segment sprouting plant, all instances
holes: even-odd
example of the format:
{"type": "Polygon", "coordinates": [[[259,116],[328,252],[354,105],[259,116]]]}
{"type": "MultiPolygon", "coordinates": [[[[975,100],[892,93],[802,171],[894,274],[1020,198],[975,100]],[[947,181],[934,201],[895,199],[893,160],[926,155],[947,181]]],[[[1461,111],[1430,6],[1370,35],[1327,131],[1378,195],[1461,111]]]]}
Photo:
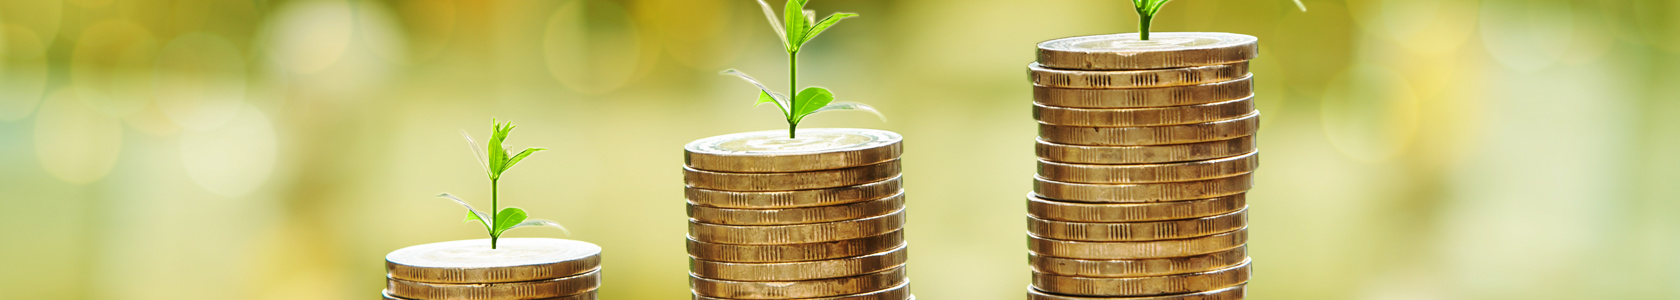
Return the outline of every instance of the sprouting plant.
{"type": "MultiPolygon", "coordinates": [[[[1131,0],[1139,17],[1140,40],[1149,40],[1149,36],[1151,23],[1155,15],[1164,5],[1173,0],[1131,0]]],[[[1300,10],[1305,11],[1307,10],[1301,0],[1293,0],[1300,10]]]]}
{"type": "Polygon", "coordinates": [[[498,123],[493,119],[493,129],[487,149],[488,157],[484,152],[480,152],[480,146],[464,130],[462,134],[467,139],[476,159],[486,171],[491,183],[492,211],[494,216],[477,210],[465,201],[446,192],[438,196],[450,199],[465,207],[469,212],[464,222],[478,221],[484,226],[490,237],[491,249],[495,249],[499,238],[506,230],[529,226],[549,226],[565,230],[563,226],[553,221],[534,219],[527,220],[527,214],[523,209],[512,207],[498,210],[498,184],[502,174],[516,164],[535,152],[545,150],[545,148],[528,148],[516,154],[512,154],[510,146],[505,145],[505,141],[509,134],[515,127],[511,122],[498,123]]]}
{"type": "Polygon", "coordinates": [[[835,13],[817,22],[815,11],[803,9],[809,0],[788,0],[784,7],[783,20],[778,20],[774,10],[765,0],[758,0],[773,28],[782,42],[789,59],[789,91],[798,91],[791,99],[787,95],[775,92],[744,73],[732,69],[723,71],[722,74],[735,75],[753,84],[761,90],[755,106],[770,103],[776,105],[784,115],[789,125],[789,138],[796,138],[795,128],[807,116],[820,112],[842,110],[860,110],[870,112],[880,116],[879,112],[872,107],[861,103],[851,102],[834,102],[835,97],[833,93],[825,88],[814,86],[799,90],[797,82],[798,62],[798,54],[804,44],[841,20],[859,15],[851,13],[835,13]]]}

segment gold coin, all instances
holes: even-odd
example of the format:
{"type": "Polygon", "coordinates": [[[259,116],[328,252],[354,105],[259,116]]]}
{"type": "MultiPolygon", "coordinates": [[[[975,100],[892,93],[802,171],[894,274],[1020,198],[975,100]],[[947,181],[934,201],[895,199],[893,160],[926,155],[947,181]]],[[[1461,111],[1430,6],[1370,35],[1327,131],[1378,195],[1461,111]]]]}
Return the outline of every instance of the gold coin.
{"type": "Polygon", "coordinates": [[[1167,258],[1124,260],[1091,260],[1048,257],[1029,252],[1029,265],[1034,271],[1047,274],[1086,277],[1132,277],[1195,273],[1222,269],[1238,265],[1247,259],[1246,246],[1240,246],[1235,248],[1202,255],[1167,258]]]}
{"type": "Polygon", "coordinates": [[[899,176],[900,164],[898,158],[888,161],[870,165],[838,169],[787,173],[731,173],[696,170],[688,167],[684,168],[684,178],[687,186],[705,189],[752,192],[821,189],[856,185],[882,181],[899,176]]]}
{"type": "Polygon", "coordinates": [[[1100,260],[1137,259],[1180,257],[1207,254],[1243,246],[1247,239],[1246,229],[1241,229],[1236,231],[1195,238],[1132,242],[1092,242],[1055,240],[1029,235],[1029,251],[1045,256],[1066,258],[1100,260]]]}
{"type": "Polygon", "coordinates": [[[1151,296],[1197,292],[1236,286],[1247,282],[1251,273],[1250,262],[1245,261],[1238,266],[1206,272],[1146,277],[1079,277],[1039,273],[1033,272],[1033,286],[1046,292],[1057,294],[1089,296],[1151,296]]]}
{"type": "MultiPolygon", "coordinates": [[[[907,279],[906,282],[895,287],[884,290],[868,292],[860,294],[847,295],[831,297],[795,299],[793,300],[914,300],[914,298],[910,293],[909,283],[907,279]]],[[[692,300],[732,300],[725,298],[717,298],[700,295],[696,293],[693,296],[692,300]]]]}
{"type": "Polygon", "coordinates": [[[1028,215],[1039,219],[1078,222],[1137,222],[1199,218],[1224,214],[1237,211],[1247,207],[1244,193],[1208,199],[1144,203],[1085,203],[1048,200],[1029,193],[1028,198],[1028,215]]]}
{"type": "Polygon", "coordinates": [[[540,299],[561,297],[580,294],[594,290],[600,285],[600,270],[596,269],[583,274],[560,278],[534,281],[498,283],[468,284],[452,283],[424,283],[392,278],[387,279],[387,290],[390,295],[403,298],[434,300],[493,300],[516,299],[540,299]]]}
{"type": "Polygon", "coordinates": [[[1139,88],[1192,85],[1233,80],[1248,76],[1248,62],[1240,62],[1225,64],[1162,69],[1107,71],[1069,70],[1048,68],[1036,63],[1029,64],[1029,76],[1035,86],[1063,88],[1096,89],[1139,88]]]}
{"type": "Polygon", "coordinates": [[[789,139],[786,131],[765,131],[731,134],[700,139],[685,145],[685,165],[693,169],[722,172],[796,172],[835,169],[874,164],[897,158],[901,155],[902,137],[894,132],[868,129],[815,128],[798,130],[797,138],[789,139]]]}
{"type": "Polygon", "coordinates": [[[1143,222],[1111,223],[1068,222],[1045,220],[1028,216],[1028,232],[1041,238],[1078,241],[1141,241],[1189,238],[1233,231],[1246,226],[1247,217],[1246,208],[1235,212],[1221,215],[1192,219],[1143,222]]]}
{"type": "Polygon", "coordinates": [[[1101,109],[1057,107],[1034,103],[1033,113],[1034,119],[1046,124],[1073,126],[1109,127],[1116,126],[1154,126],[1202,123],[1239,118],[1255,111],[1252,95],[1240,99],[1213,103],[1183,106],[1162,107],[1101,109]]]}
{"type": "Polygon", "coordinates": [[[838,205],[885,198],[902,192],[902,174],[888,180],[864,184],[823,189],[765,192],[742,192],[714,190],[686,187],[685,196],[691,202],[701,206],[728,208],[753,209],[773,209],[838,205]]]}
{"type": "Polygon", "coordinates": [[[1048,142],[1041,138],[1037,140],[1036,153],[1039,158],[1050,161],[1066,163],[1107,164],[1137,164],[1179,162],[1222,158],[1252,152],[1257,149],[1252,135],[1232,139],[1197,143],[1144,146],[1092,146],[1060,144],[1048,142]]]}
{"type": "Polygon", "coordinates": [[[1182,294],[1155,296],[1129,297],[1087,297],[1056,295],[1043,292],[1029,285],[1028,300],[1240,300],[1246,298],[1246,294],[1245,283],[1235,286],[1209,291],[1182,294]]]}
{"type": "Polygon", "coordinates": [[[1095,146],[1136,146],[1178,144],[1223,140],[1253,135],[1258,131],[1260,113],[1256,112],[1237,119],[1203,123],[1155,126],[1119,127],[1092,127],[1056,125],[1039,123],[1039,138],[1052,143],[1095,146]]]}
{"type": "Polygon", "coordinates": [[[903,208],[905,194],[901,191],[895,195],[875,200],[830,206],[775,209],[742,209],[720,208],[701,206],[691,202],[687,203],[688,216],[700,222],[713,224],[736,225],[785,225],[819,223],[862,218],[883,215],[903,208]]]}
{"type": "MultiPolygon", "coordinates": [[[[597,300],[597,290],[590,290],[590,291],[579,294],[567,296],[551,298],[533,299],[534,300],[597,300]]],[[[414,299],[403,298],[391,295],[389,292],[382,291],[383,300],[416,300],[414,299]]]]}
{"type": "Polygon", "coordinates": [[[407,247],[388,253],[386,265],[389,277],[409,281],[435,283],[484,283],[517,282],[551,279],[576,275],[600,268],[601,248],[595,244],[579,241],[544,238],[503,238],[498,241],[497,249],[491,250],[489,239],[463,240],[426,244],[407,247]]]}
{"type": "Polygon", "coordinates": [[[901,229],[905,220],[904,209],[886,215],[850,220],[824,223],[789,225],[749,226],[706,224],[690,219],[689,234],[696,240],[709,243],[758,245],[811,243],[846,240],[879,235],[901,229]]]}
{"type": "Polygon", "coordinates": [[[690,281],[692,291],[696,294],[709,297],[737,299],[795,299],[828,297],[857,294],[887,289],[907,283],[908,279],[904,266],[900,266],[885,271],[852,277],[797,281],[769,281],[763,282],[733,281],[710,279],[691,274],[690,281]]]}
{"type": "Polygon", "coordinates": [[[1039,160],[1038,167],[1038,176],[1051,180],[1063,182],[1108,184],[1176,182],[1202,180],[1229,177],[1253,172],[1259,166],[1258,151],[1232,157],[1200,161],[1154,164],[1070,164],[1039,160]]]}
{"type": "Polygon", "coordinates": [[[896,230],[886,234],[862,238],[818,243],[762,245],[739,245],[710,243],[698,241],[690,237],[687,241],[688,253],[694,258],[712,261],[751,263],[795,262],[832,259],[865,255],[890,250],[904,243],[903,230],[896,230]]]}
{"type": "Polygon", "coordinates": [[[1253,186],[1252,175],[1245,174],[1236,176],[1199,181],[1131,184],[1089,184],[1058,182],[1035,176],[1034,192],[1044,198],[1063,201],[1080,202],[1133,203],[1204,199],[1232,195],[1245,192],[1253,186]]]}
{"type": "Polygon", "coordinates": [[[1253,96],[1252,75],[1235,80],[1184,86],[1120,89],[1076,89],[1033,86],[1034,104],[1058,107],[1100,109],[1116,109],[1185,106],[1224,102],[1253,96]]]}
{"type": "Polygon", "coordinates": [[[882,271],[887,269],[904,265],[908,259],[907,244],[902,244],[897,248],[884,252],[855,257],[827,260],[779,263],[741,263],[719,262],[694,259],[690,258],[690,272],[700,277],[724,280],[747,281],[794,281],[855,276],[882,271]]]}
{"type": "Polygon", "coordinates": [[[1049,68],[1077,70],[1127,70],[1175,68],[1233,63],[1250,60],[1258,56],[1258,39],[1253,36],[1229,33],[1185,32],[1152,32],[1150,40],[1140,40],[1138,33],[1129,33],[1073,37],[1046,41],[1039,44],[1037,55],[1038,63],[1049,68]]]}

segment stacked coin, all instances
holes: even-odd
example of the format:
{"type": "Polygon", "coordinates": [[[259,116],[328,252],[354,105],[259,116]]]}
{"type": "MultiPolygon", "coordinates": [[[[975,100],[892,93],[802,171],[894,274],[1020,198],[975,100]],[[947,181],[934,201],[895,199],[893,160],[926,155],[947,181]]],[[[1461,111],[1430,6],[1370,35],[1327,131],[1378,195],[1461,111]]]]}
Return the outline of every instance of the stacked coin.
{"type": "Polygon", "coordinates": [[[1257,56],[1257,38],[1246,35],[1222,33],[1155,33],[1145,42],[1134,33],[1064,38],[1038,44],[1038,61],[1028,66],[1034,89],[1033,117],[1039,122],[1038,171],[1028,202],[1029,261],[1033,274],[1029,300],[1115,299],[1242,299],[1251,270],[1246,250],[1247,193],[1258,161],[1254,137],[1258,124],[1247,61],[1257,56]]]}
{"type": "Polygon", "coordinates": [[[905,267],[908,256],[902,228],[905,222],[904,195],[900,171],[901,135],[887,131],[860,129],[799,129],[796,138],[789,138],[787,131],[768,131],[725,135],[697,140],[685,146],[685,178],[689,231],[687,246],[691,259],[691,287],[694,299],[805,299],[896,300],[912,299],[905,267]]]}
{"type": "Polygon", "coordinates": [[[600,247],[591,243],[569,240],[541,238],[500,238],[494,250],[489,239],[452,241],[412,246],[393,251],[387,255],[388,284],[382,296],[388,300],[528,300],[532,299],[573,300],[597,300],[596,291],[600,284],[600,247]]]}

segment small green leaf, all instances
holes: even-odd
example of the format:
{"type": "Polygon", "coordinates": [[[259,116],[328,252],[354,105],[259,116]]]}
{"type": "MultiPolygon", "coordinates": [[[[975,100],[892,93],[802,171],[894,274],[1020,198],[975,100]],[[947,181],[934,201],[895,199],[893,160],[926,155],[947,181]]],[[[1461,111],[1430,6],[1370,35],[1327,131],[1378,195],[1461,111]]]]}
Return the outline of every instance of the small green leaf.
{"type": "Polygon", "coordinates": [[[567,235],[571,234],[568,229],[557,223],[552,221],[539,219],[532,219],[516,224],[508,229],[510,230],[517,228],[532,226],[547,227],[553,227],[561,230],[567,235]]]}
{"type": "Polygon", "coordinates": [[[836,24],[841,20],[846,18],[857,17],[859,14],[851,13],[836,13],[824,18],[822,21],[814,23],[817,25],[812,26],[807,33],[803,35],[805,39],[800,42],[801,46],[803,43],[815,38],[818,35],[830,27],[836,24]]]}
{"type": "Polygon", "coordinates": [[[795,107],[799,107],[799,111],[795,112],[794,117],[797,120],[827,105],[834,100],[834,96],[831,91],[821,87],[808,87],[797,94],[795,107]]]}
{"type": "Polygon", "coordinates": [[[786,40],[790,48],[786,51],[791,52],[797,52],[801,43],[804,39],[803,35],[809,25],[803,13],[803,7],[804,1],[796,0],[788,0],[784,8],[783,20],[785,23],[784,29],[787,35],[786,40]]]}
{"type": "Polygon", "coordinates": [[[495,223],[494,223],[497,228],[493,231],[493,235],[498,237],[507,230],[524,221],[527,216],[526,212],[518,208],[510,207],[502,209],[497,215],[495,223]]]}
{"type": "Polygon", "coordinates": [[[834,102],[815,110],[806,116],[829,111],[864,111],[869,112],[875,115],[883,121],[887,119],[876,109],[866,104],[854,102],[834,102]]]}
{"type": "Polygon", "coordinates": [[[485,160],[487,158],[482,151],[480,146],[464,129],[460,132],[469,143],[469,147],[474,155],[474,160],[480,164],[482,169],[489,173],[489,168],[485,160]]]}
{"type": "Polygon", "coordinates": [[[787,39],[786,33],[783,29],[783,25],[776,16],[775,10],[773,7],[763,0],[758,0],[758,2],[761,6],[774,31],[777,33],[777,37],[781,39],[785,48],[791,49],[791,44],[787,39]]]}
{"type": "Polygon", "coordinates": [[[508,154],[506,148],[503,144],[508,135],[515,126],[510,122],[504,123],[496,123],[493,119],[493,130],[492,135],[489,140],[487,161],[491,172],[491,179],[498,179],[502,171],[506,169],[505,165],[508,158],[508,154]]]}
{"type": "Polygon", "coordinates": [[[485,213],[478,211],[465,201],[447,193],[444,193],[437,196],[452,200],[466,208],[469,212],[470,215],[465,221],[477,220],[488,230],[492,229],[490,223],[488,222],[491,218],[491,216],[485,213]]]}
{"type": "Polygon", "coordinates": [[[509,158],[508,162],[504,164],[504,169],[500,171],[504,172],[509,169],[528,156],[538,151],[548,150],[545,148],[527,148],[516,155],[510,158],[509,158]]]}
{"type": "Polygon", "coordinates": [[[784,114],[784,116],[791,117],[792,113],[789,109],[791,105],[790,101],[786,95],[774,92],[753,78],[742,72],[733,69],[729,69],[719,73],[725,75],[735,75],[744,80],[752,84],[761,90],[760,103],[762,103],[764,95],[769,95],[773,101],[784,114]]]}

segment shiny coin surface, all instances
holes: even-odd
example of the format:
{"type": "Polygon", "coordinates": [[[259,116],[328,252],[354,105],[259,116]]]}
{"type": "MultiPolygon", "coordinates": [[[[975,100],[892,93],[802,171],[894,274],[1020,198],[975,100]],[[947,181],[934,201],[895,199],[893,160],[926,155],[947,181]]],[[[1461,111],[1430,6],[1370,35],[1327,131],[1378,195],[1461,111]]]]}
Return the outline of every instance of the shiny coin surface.
{"type": "Polygon", "coordinates": [[[895,195],[880,199],[861,202],[829,206],[774,209],[741,209],[706,207],[690,202],[687,206],[689,217],[703,223],[730,225],[785,225],[819,223],[864,218],[883,215],[903,208],[905,198],[902,191],[895,195]]]}
{"type": "Polygon", "coordinates": [[[902,175],[887,180],[858,185],[821,189],[763,192],[747,192],[725,191],[686,187],[685,195],[689,202],[702,206],[726,208],[755,209],[770,209],[827,206],[859,202],[885,198],[902,192],[902,175]]]}
{"type": "Polygon", "coordinates": [[[1135,277],[1193,273],[1223,269],[1235,266],[1247,260],[1246,246],[1239,247],[1202,255],[1167,258],[1127,260],[1094,260],[1061,258],[1044,256],[1029,252],[1029,264],[1035,272],[1059,275],[1087,277],[1135,277]]]}
{"type": "Polygon", "coordinates": [[[690,219],[689,234],[696,240],[709,243],[757,245],[814,243],[854,239],[885,234],[902,228],[905,218],[905,213],[902,209],[889,214],[869,218],[814,224],[754,226],[706,224],[690,219]]]}
{"type": "Polygon", "coordinates": [[[391,278],[387,280],[387,291],[390,295],[402,298],[428,300],[523,300],[555,298],[580,294],[595,290],[600,286],[600,270],[596,269],[579,275],[554,279],[519,282],[472,284],[423,283],[391,278]]]}
{"type": "Polygon", "coordinates": [[[865,129],[815,128],[797,130],[797,138],[789,139],[787,131],[765,131],[731,134],[700,139],[685,145],[685,165],[693,169],[723,172],[795,172],[836,169],[874,164],[897,158],[901,155],[902,136],[888,131],[865,129]]]}
{"type": "Polygon", "coordinates": [[[1129,297],[1125,296],[1107,297],[1101,296],[1089,297],[1058,295],[1046,293],[1030,286],[1028,290],[1028,300],[1240,300],[1246,298],[1246,283],[1239,285],[1215,290],[1191,293],[1155,296],[1147,296],[1129,297]]]}
{"type": "Polygon", "coordinates": [[[1131,33],[1073,37],[1045,41],[1038,45],[1038,63],[1049,68],[1079,70],[1124,70],[1173,68],[1225,64],[1250,60],[1258,56],[1258,39],[1253,36],[1229,33],[1195,32],[1152,32],[1149,40],[1141,40],[1137,33],[1131,33]]]}
{"type": "MultiPolygon", "coordinates": [[[[597,300],[597,290],[592,290],[581,294],[551,298],[535,299],[538,300],[597,300]]],[[[419,300],[417,299],[410,299],[393,296],[387,292],[382,295],[384,300],[419,300]]]]}
{"type": "Polygon", "coordinates": [[[859,276],[799,281],[764,281],[756,282],[709,279],[691,274],[690,283],[693,292],[702,296],[735,299],[796,299],[830,297],[857,294],[888,289],[907,283],[908,279],[905,268],[901,266],[884,271],[859,276]]]}
{"type": "Polygon", "coordinates": [[[1250,173],[1256,170],[1259,164],[1258,151],[1233,157],[1199,161],[1157,164],[1131,164],[1119,165],[1097,164],[1069,164],[1040,160],[1038,164],[1038,175],[1046,179],[1063,182],[1109,184],[1177,182],[1203,180],[1228,177],[1250,173]]]}
{"type": "Polygon", "coordinates": [[[1226,64],[1163,69],[1107,71],[1068,70],[1048,68],[1036,63],[1029,64],[1029,77],[1035,86],[1062,88],[1095,89],[1139,88],[1192,85],[1233,80],[1248,76],[1248,62],[1241,62],[1226,64]]]}
{"type": "MultiPolygon", "coordinates": [[[[838,296],[832,297],[793,299],[791,300],[915,300],[910,291],[908,279],[906,282],[898,286],[884,290],[868,292],[860,294],[838,296]]],[[[693,300],[732,300],[725,298],[717,298],[694,294],[693,300]]]]}
{"type": "Polygon", "coordinates": [[[1034,192],[1041,197],[1054,200],[1077,202],[1108,203],[1134,203],[1189,200],[1213,198],[1244,193],[1253,186],[1252,175],[1245,174],[1236,176],[1200,181],[1130,184],[1089,184],[1058,182],[1035,176],[1034,192]]]}
{"type": "Polygon", "coordinates": [[[1237,266],[1223,269],[1197,273],[1144,277],[1081,277],[1049,274],[1033,272],[1033,286],[1046,292],[1056,294],[1090,296],[1151,296],[1198,292],[1236,286],[1247,282],[1250,276],[1250,262],[1244,262],[1237,266]]]}
{"type": "Polygon", "coordinates": [[[1228,232],[1246,227],[1247,215],[1246,208],[1236,212],[1215,216],[1193,219],[1140,222],[1111,223],[1070,222],[1039,219],[1028,215],[1028,232],[1036,236],[1050,239],[1079,241],[1142,241],[1190,238],[1228,232]]]}
{"type": "Polygon", "coordinates": [[[1039,138],[1052,143],[1094,146],[1134,146],[1180,144],[1223,140],[1254,135],[1259,129],[1259,113],[1256,112],[1240,118],[1213,122],[1175,125],[1126,127],[1097,127],[1067,126],[1039,123],[1039,138]]]}
{"type": "Polygon", "coordinates": [[[1042,256],[1066,258],[1100,260],[1139,259],[1166,258],[1208,254],[1243,246],[1247,240],[1246,229],[1202,237],[1184,239],[1129,242],[1091,242],[1054,240],[1029,235],[1029,250],[1042,256]]]}
{"type": "Polygon", "coordinates": [[[819,189],[849,186],[877,182],[900,176],[900,162],[896,159],[870,165],[838,169],[785,173],[729,173],[698,170],[684,167],[684,181],[689,186],[703,189],[756,192],[819,189]]]}
{"type": "Polygon", "coordinates": [[[1077,222],[1137,222],[1188,219],[1207,217],[1231,213],[1247,207],[1245,193],[1208,199],[1143,203],[1085,203],[1048,200],[1029,193],[1028,198],[1028,215],[1037,219],[1077,222]]]}
{"type": "Polygon", "coordinates": [[[1037,140],[1036,153],[1039,158],[1053,162],[1095,164],[1141,164],[1179,162],[1224,158],[1252,152],[1257,149],[1253,136],[1245,136],[1232,139],[1197,143],[1141,146],[1094,146],[1059,144],[1046,141],[1042,138],[1037,140]]]}
{"type": "Polygon", "coordinates": [[[816,243],[761,245],[744,245],[709,243],[689,238],[687,242],[688,253],[694,258],[711,261],[749,263],[769,263],[823,260],[859,256],[882,252],[895,248],[904,243],[903,230],[896,230],[886,234],[854,239],[816,243]]]}
{"type": "Polygon", "coordinates": [[[735,263],[700,260],[691,258],[690,265],[691,273],[704,278],[741,281],[784,281],[807,280],[855,276],[877,272],[904,265],[908,258],[907,243],[894,249],[884,252],[855,257],[827,260],[781,263],[735,263]]]}
{"type": "Polygon", "coordinates": [[[600,265],[601,247],[591,243],[569,240],[542,238],[503,238],[498,241],[497,249],[492,250],[488,239],[450,241],[412,246],[393,251],[386,256],[388,276],[397,279],[420,282],[439,283],[489,283],[543,280],[571,276],[597,269],[600,265]]]}
{"type": "Polygon", "coordinates": [[[1223,102],[1251,97],[1253,93],[1252,84],[1252,75],[1235,80],[1186,86],[1122,89],[1080,89],[1033,86],[1034,104],[1058,107],[1101,109],[1115,109],[1184,106],[1223,102]]]}
{"type": "Polygon", "coordinates": [[[1255,111],[1253,95],[1241,99],[1212,103],[1186,106],[1164,107],[1105,109],[1067,108],[1034,104],[1033,113],[1034,119],[1046,124],[1077,126],[1110,127],[1117,126],[1152,126],[1202,123],[1233,119],[1245,116],[1255,111]]]}

